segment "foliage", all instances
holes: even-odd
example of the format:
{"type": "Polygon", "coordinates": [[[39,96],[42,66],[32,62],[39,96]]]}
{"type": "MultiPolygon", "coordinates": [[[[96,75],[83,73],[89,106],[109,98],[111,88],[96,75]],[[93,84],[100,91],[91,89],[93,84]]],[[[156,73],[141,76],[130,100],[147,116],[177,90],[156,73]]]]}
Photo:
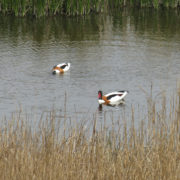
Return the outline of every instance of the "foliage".
{"type": "Polygon", "coordinates": [[[37,17],[50,15],[50,16],[58,14],[73,15],[83,15],[88,14],[92,12],[98,13],[119,8],[128,6],[135,7],[152,7],[157,9],[161,6],[168,8],[176,8],[180,6],[180,0],[0,0],[0,12],[1,12],[5,14],[14,14],[15,16],[19,16],[32,15],[37,17]]]}

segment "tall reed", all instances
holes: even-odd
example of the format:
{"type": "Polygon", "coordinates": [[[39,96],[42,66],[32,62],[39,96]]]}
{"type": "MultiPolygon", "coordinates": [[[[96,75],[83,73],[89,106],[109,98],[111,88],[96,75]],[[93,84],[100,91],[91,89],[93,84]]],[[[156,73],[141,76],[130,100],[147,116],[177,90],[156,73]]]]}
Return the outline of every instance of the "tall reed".
{"type": "Polygon", "coordinates": [[[122,7],[152,7],[157,9],[161,6],[168,8],[170,7],[172,8],[176,8],[180,6],[180,0],[126,0],[0,0],[0,12],[4,13],[5,14],[14,14],[15,16],[19,16],[32,15],[37,17],[42,16],[61,14],[70,15],[83,15],[88,14],[92,12],[98,13],[119,8],[122,7]]]}
{"type": "Polygon", "coordinates": [[[52,110],[47,116],[41,118],[38,124],[34,128],[28,121],[29,117],[23,115],[21,111],[15,115],[13,115],[11,120],[5,119],[4,125],[1,121],[0,134],[0,179],[7,179],[73,179],[145,179],[171,179],[173,180],[180,179],[180,129],[179,122],[180,118],[179,114],[180,110],[179,106],[180,93],[178,92],[177,97],[170,104],[168,110],[165,96],[162,95],[162,104],[160,108],[156,108],[156,102],[150,94],[147,99],[148,107],[146,117],[146,121],[141,121],[139,126],[135,126],[136,119],[134,115],[135,110],[132,106],[131,117],[131,125],[127,126],[126,119],[116,119],[112,117],[111,128],[106,122],[98,122],[96,115],[92,115],[92,119],[74,124],[72,124],[72,118],[69,118],[65,111],[64,117],[52,110]],[[100,123],[100,126],[96,125],[100,123]]]}

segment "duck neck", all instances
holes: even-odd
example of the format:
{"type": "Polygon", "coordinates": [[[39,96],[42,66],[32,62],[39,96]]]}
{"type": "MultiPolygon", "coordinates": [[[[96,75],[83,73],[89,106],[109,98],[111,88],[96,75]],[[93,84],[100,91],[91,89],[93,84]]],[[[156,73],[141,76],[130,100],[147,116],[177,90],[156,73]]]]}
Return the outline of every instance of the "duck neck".
{"type": "Polygon", "coordinates": [[[101,112],[102,108],[102,104],[99,104],[99,108],[98,108],[101,112]]]}

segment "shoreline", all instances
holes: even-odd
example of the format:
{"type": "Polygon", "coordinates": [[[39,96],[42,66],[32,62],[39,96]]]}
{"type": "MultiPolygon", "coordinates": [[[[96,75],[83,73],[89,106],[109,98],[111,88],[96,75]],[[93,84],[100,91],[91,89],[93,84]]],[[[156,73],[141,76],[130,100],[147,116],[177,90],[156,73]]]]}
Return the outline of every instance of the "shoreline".
{"type": "Polygon", "coordinates": [[[88,0],[82,1],[78,1],[74,2],[74,0],[60,0],[52,1],[42,0],[38,2],[31,0],[27,2],[26,0],[8,2],[10,1],[4,0],[6,1],[0,2],[0,14],[5,15],[11,15],[19,17],[24,17],[26,16],[35,17],[60,16],[58,15],[65,16],[82,16],[90,14],[99,14],[107,13],[113,11],[127,9],[149,9],[156,10],[161,9],[168,10],[170,9],[179,11],[180,7],[180,4],[178,0],[173,1],[169,0],[168,2],[164,3],[157,0],[135,1],[133,2],[129,0],[119,1],[107,0],[109,1],[97,0],[96,2],[92,2],[88,0]]]}

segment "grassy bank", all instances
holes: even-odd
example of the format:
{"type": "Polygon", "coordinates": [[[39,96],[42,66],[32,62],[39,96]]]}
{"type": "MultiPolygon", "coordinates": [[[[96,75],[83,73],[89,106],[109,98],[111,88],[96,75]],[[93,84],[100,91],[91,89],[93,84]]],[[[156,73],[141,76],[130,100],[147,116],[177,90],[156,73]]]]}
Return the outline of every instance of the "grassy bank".
{"type": "Polygon", "coordinates": [[[32,15],[37,17],[40,16],[54,15],[58,14],[73,15],[83,15],[88,14],[92,12],[98,13],[122,7],[150,7],[158,9],[159,7],[174,8],[178,8],[180,5],[180,0],[0,0],[0,11],[4,14],[13,14],[17,16],[21,16],[32,15]]]}
{"type": "Polygon", "coordinates": [[[180,179],[180,110],[179,106],[180,93],[174,101],[166,103],[166,97],[162,98],[162,107],[157,111],[156,104],[151,98],[148,98],[148,108],[146,118],[146,122],[141,122],[138,128],[134,128],[134,110],[132,107],[131,126],[127,129],[126,121],[121,119],[115,123],[115,119],[112,119],[112,127],[107,127],[104,121],[100,127],[96,126],[97,122],[95,116],[89,121],[91,125],[85,126],[86,122],[73,125],[70,124],[71,119],[66,116],[57,116],[55,112],[50,112],[44,119],[38,123],[35,130],[29,125],[20,112],[9,121],[5,120],[5,124],[0,126],[0,179],[54,179],[87,179],[145,179],[171,179],[173,180],[180,179]],[[167,110],[167,104],[169,108],[167,110]]]}

